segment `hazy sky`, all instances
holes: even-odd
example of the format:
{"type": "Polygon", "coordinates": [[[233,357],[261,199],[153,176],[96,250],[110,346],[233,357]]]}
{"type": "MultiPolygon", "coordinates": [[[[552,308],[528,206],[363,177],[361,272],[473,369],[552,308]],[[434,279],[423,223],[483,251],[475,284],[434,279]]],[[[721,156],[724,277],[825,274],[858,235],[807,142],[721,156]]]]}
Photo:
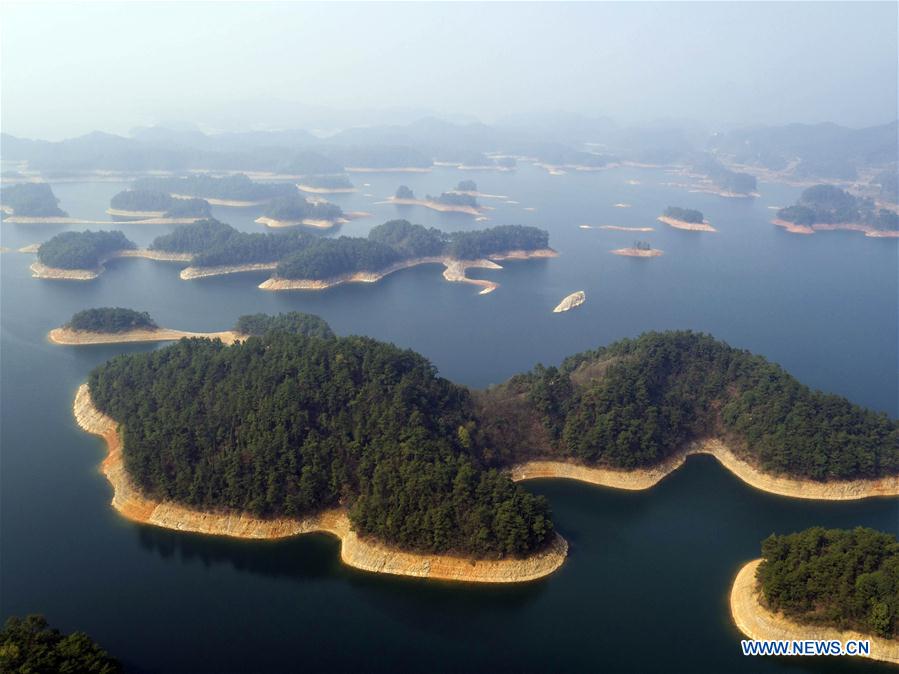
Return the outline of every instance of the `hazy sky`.
{"type": "Polygon", "coordinates": [[[99,129],[121,133],[136,125],[180,118],[206,124],[301,126],[309,117],[285,115],[286,103],[347,109],[422,108],[445,114],[472,114],[487,122],[510,113],[559,109],[593,115],[609,115],[625,125],[665,117],[690,117],[718,125],[830,121],[856,126],[887,122],[897,116],[897,2],[880,3],[400,3],[38,3],[5,3],[0,10],[0,122],[4,131],[18,135],[56,139],[99,129]]]}

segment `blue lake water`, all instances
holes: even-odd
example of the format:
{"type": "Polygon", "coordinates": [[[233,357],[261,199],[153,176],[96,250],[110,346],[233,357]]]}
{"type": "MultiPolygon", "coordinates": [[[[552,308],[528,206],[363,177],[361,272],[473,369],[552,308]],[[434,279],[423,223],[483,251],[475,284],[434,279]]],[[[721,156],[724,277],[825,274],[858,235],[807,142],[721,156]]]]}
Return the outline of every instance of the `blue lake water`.
{"type": "MultiPolygon", "coordinates": [[[[44,335],[83,307],[124,306],[148,311],[163,326],[196,331],[226,330],[242,313],[299,310],[322,315],[339,334],[364,334],[415,349],[430,358],[445,377],[476,388],[500,382],[517,372],[647,330],[685,328],[704,331],[777,361],[806,383],[893,415],[899,414],[897,242],[846,232],[793,236],[769,224],[775,207],[793,202],[799,189],[762,183],[758,200],[731,200],[665,186],[674,178],[659,169],[624,169],[553,176],[528,165],[508,174],[435,169],[431,174],[353,174],[358,193],[330,197],[345,208],[375,214],[343,226],[337,234],[362,235],[373,225],[398,216],[451,231],[498,224],[530,224],[547,228],[558,259],[502,263],[504,270],[471,272],[501,283],[494,293],[481,297],[474,286],[446,283],[438,265],[404,270],[372,285],[344,286],[324,292],[269,293],[256,289],[266,273],[181,282],[176,265],[140,260],[115,260],[98,280],[84,283],[35,280],[27,271],[33,256],[8,251],[0,262],[0,616],[40,611],[63,630],[84,629],[136,671],[444,670],[669,671],[876,671],[858,662],[744,658],[726,605],[730,582],[742,562],[757,556],[762,537],[815,525],[899,530],[899,499],[845,503],[805,502],[760,493],[746,486],[709,458],[697,457],[650,492],[628,493],[561,481],[528,483],[551,500],[557,529],[571,542],[571,556],[560,572],[543,581],[519,587],[473,587],[369,575],[340,566],[337,541],[321,535],[276,542],[233,541],[167,531],[126,522],[108,506],[112,490],[96,469],[105,449],[99,439],[80,432],[70,414],[74,391],[93,367],[118,353],[155,348],[145,345],[68,348],[47,344],[44,335]],[[476,179],[482,192],[505,195],[519,204],[487,199],[490,221],[378,203],[405,183],[419,195],[438,194],[465,178],[476,179]],[[718,233],[674,230],[654,220],[668,204],[701,209],[718,233]],[[648,261],[609,254],[639,238],[666,252],[648,261]],[[585,289],[588,302],[565,315],[550,312],[562,296],[585,289]],[[649,233],[578,229],[580,224],[656,227],[649,233]]],[[[60,183],[53,188],[70,215],[104,220],[109,198],[125,186],[117,183],[60,183]]],[[[0,244],[12,249],[47,239],[66,227],[2,223],[0,244]]],[[[216,217],[246,231],[264,231],[255,221],[261,209],[214,208],[216,217]]],[[[142,246],[171,227],[115,223],[142,246]]]]}

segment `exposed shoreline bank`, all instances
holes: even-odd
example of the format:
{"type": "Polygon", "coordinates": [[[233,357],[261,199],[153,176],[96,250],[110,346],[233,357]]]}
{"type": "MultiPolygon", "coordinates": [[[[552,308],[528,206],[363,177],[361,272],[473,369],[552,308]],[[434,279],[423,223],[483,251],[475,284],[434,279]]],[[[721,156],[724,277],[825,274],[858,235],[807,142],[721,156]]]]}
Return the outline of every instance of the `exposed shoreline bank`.
{"type": "Polygon", "coordinates": [[[480,295],[488,294],[499,287],[498,283],[482,279],[467,278],[466,271],[471,268],[480,268],[496,270],[503,268],[495,261],[510,260],[520,260],[555,257],[559,254],[550,248],[530,251],[516,250],[493,254],[478,260],[462,260],[441,256],[417,258],[402,261],[376,272],[362,271],[338,276],[327,279],[289,279],[273,277],[258,285],[260,289],[272,291],[299,290],[323,290],[347,283],[374,283],[395,272],[425,264],[442,264],[445,268],[443,276],[447,281],[467,283],[481,287],[480,295]]]}
{"type": "Polygon", "coordinates": [[[390,197],[388,200],[376,203],[383,204],[390,204],[408,206],[421,206],[439,212],[449,212],[460,213],[472,216],[483,216],[484,207],[477,208],[469,206],[446,204],[433,200],[390,197]]]}
{"type": "Polygon", "coordinates": [[[739,457],[721,441],[715,438],[693,443],[684,450],[649,468],[642,468],[629,471],[602,467],[592,467],[565,461],[539,460],[529,461],[512,467],[510,471],[513,481],[552,478],[572,479],[600,486],[629,490],[645,490],[651,488],[683,465],[689,456],[700,454],[710,455],[741,480],[759,490],[787,497],[814,500],[855,500],[874,497],[899,497],[899,476],[886,477],[869,480],[856,480],[820,482],[764,473],[739,457]]]}
{"type": "Polygon", "coordinates": [[[478,560],[446,555],[410,553],[358,535],[352,530],[346,511],[342,509],[330,509],[302,519],[283,518],[266,520],[242,514],[205,512],[190,509],[174,503],[154,500],[143,495],[132,484],[125,470],[121,439],[117,422],[99,411],[93,404],[87,384],[81,384],[75,397],[73,411],[78,425],[86,432],[101,436],[107,443],[107,454],[101,465],[101,470],[113,487],[112,505],[122,516],[133,521],[181,531],[253,539],[276,539],[308,533],[327,533],[341,540],[341,560],[347,565],[364,571],[443,580],[479,583],[510,583],[531,581],[547,576],[563,565],[569,544],[557,534],[548,547],[524,559],[478,560]]]}
{"type": "Polygon", "coordinates": [[[614,255],[642,258],[651,258],[660,256],[664,254],[662,250],[658,249],[643,249],[632,247],[628,248],[615,249],[610,251],[614,255]]]}
{"type": "Polygon", "coordinates": [[[293,220],[281,220],[270,218],[265,216],[261,216],[254,221],[258,224],[261,224],[274,229],[287,228],[303,226],[311,227],[317,229],[325,230],[333,228],[340,224],[348,223],[348,220],[341,218],[334,220],[311,219],[293,220]]]}
{"type": "Polygon", "coordinates": [[[870,226],[858,223],[817,223],[811,226],[799,224],[778,218],[776,218],[770,222],[775,225],[783,228],[787,231],[794,234],[810,235],[820,231],[856,231],[864,233],[866,237],[875,238],[899,238],[899,230],[895,231],[891,230],[880,230],[870,226]]]}
{"type": "Polygon", "coordinates": [[[66,327],[60,327],[51,330],[47,336],[49,341],[54,344],[71,346],[147,342],[176,341],[184,337],[194,337],[214,339],[219,339],[225,344],[230,344],[247,337],[234,331],[208,332],[210,333],[182,331],[167,328],[147,329],[138,329],[114,333],[110,333],[74,330],[66,327]]]}
{"type": "Polygon", "coordinates": [[[713,232],[717,232],[717,229],[713,227],[707,222],[699,223],[693,223],[666,216],[659,216],[657,220],[672,227],[683,230],[690,231],[713,232]]]}
{"type": "Polygon", "coordinates": [[[247,207],[259,206],[267,203],[267,200],[259,200],[255,201],[223,199],[206,197],[200,197],[173,193],[169,193],[172,198],[184,200],[197,199],[202,199],[213,206],[236,207],[242,208],[247,207]]]}
{"type": "Polygon", "coordinates": [[[761,592],[756,579],[756,572],[762,559],[755,559],[742,566],[734,579],[729,600],[732,618],[737,628],[750,639],[759,640],[837,640],[844,642],[851,640],[869,640],[871,648],[870,659],[899,664],[899,641],[848,630],[840,630],[832,627],[799,623],[781,613],[775,613],[763,605],[761,598],[761,592]]]}
{"type": "MultiPolygon", "coordinates": [[[[189,262],[193,256],[185,253],[172,253],[147,249],[125,249],[110,254],[101,259],[97,268],[93,269],[69,269],[49,267],[38,261],[31,264],[30,269],[34,278],[58,280],[74,280],[81,281],[97,279],[105,270],[105,263],[115,258],[142,258],[156,261],[173,262],[189,262]]],[[[37,253],[40,247],[40,243],[20,249],[20,252],[29,253],[37,253]]]]}

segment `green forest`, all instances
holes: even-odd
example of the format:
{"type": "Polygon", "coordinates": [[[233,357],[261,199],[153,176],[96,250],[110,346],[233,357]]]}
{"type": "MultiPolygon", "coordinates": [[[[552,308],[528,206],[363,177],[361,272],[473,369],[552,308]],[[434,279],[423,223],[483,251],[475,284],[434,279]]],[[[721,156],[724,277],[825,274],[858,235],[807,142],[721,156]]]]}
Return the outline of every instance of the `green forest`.
{"type": "Polygon", "coordinates": [[[69,231],[60,233],[40,245],[37,255],[40,262],[46,266],[63,269],[96,269],[104,258],[115,252],[137,248],[136,244],[126,238],[123,232],[116,230],[95,232],[88,230],[80,232],[69,231]]]}
{"type": "Polygon", "coordinates": [[[288,312],[275,315],[261,314],[244,315],[239,318],[235,326],[235,331],[243,335],[260,336],[273,332],[278,331],[315,337],[322,339],[330,339],[336,336],[326,321],[315,315],[298,312],[288,312]]]}
{"type": "Polygon", "coordinates": [[[147,330],[157,329],[158,326],[148,313],[120,307],[104,307],[87,309],[75,313],[65,327],[78,331],[83,331],[109,333],[117,333],[140,329],[147,330]]]}
{"type": "Polygon", "coordinates": [[[311,202],[295,191],[288,195],[278,197],[272,200],[265,211],[263,216],[276,220],[286,221],[319,220],[337,221],[344,215],[340,206],[331,203],[311,202]]]}
{"type": "Polygon", "coordinates": [[[702,212],[694,209],[689,209],[673,206],[668,206],[664,212],[664,216],[685,222],[699,224],[704,223],[704,217],[702,212]]]}
{"type": "Polygon", "coordinates": [[[757,572],[760,588],[769,607],[801,622],[827,625],[842,629],[852,629],[888,638],[899,637],[899,543],[895,535],[860,527],[851,530],[827,529],[816,527],[797,533],[771,536],[762,542],[762,561],[757,572]]]}
{"type": "Polygon", "coordinates": [[[859,223],[886,230],[899,230],[899,215],[886,209],[878,209],[872,199],[857,197],[833,185],[822,184],[810,187],[803,191],[797,203],[779,210],[776,216],[780,219],[806,226],[822,223],[828,224],[859,223]]]}
{"type": "Polygon", "coordinates": [[[23,184],[4,185],[0,193],[0,202],[4,206],[12,209],[14,215],[33,217],[64,217],[69,215],[58,207],[59,199],[55,197],[50,185],[45,183],[21,183],[23,184]]]}
{"type": "Polygon", "coordinates": [[[700,333],[671,331],[660,333],[652,332],[567,358],[560,367],[537,366],[534,370],[478,394],[486,436],[483,442],[502,461],[514,458],[502,453],[512,446],[533,456],[574,459],[585,463],[627,469],[654,465],[698,438],[723,437],[734,450],[767,472],[817,480],[868,478],[899,474],[899,421],[860,407],[839,396],[822,393],[804,386],[776,364],[700,333]],[[540,421],[539,428],[533,428],[532,418],[540,421]]]}
{"type": "Polygon", "coordinates": [[[132,186],[134,190],[144,190],[212,199],[247,201],[261,201],[296,193],[296,188],[290,184],[256,183],[244,174],[236,174],[218,177],[206,174],[193,174],[188,176],[176,177],[152,177],[137,179],[132,186]]]}
{"type": "Polygon", "coordinates": [[[0,632],[0,671],[9,674],[47,674],[66,673],[117,674],[123,671],[122,665],[82,632],[63,634],[49,625],[44,617],[39,615],[30,615],[23,618],[9,617],[0,632]]]}
{"type": "Polygon", "coordinates": [[[162,212],[165,217],[175,218],[180,217],[209,217],[211,213],[210,206],[205,200],[197,198],[182,199],[172,197],[169,193],[150,190],[139,190],[125,190],[113,196],[110,202],[111,209],[134,211],[151,211],[162,212]]]}
{"type": "Polygon", "coordinates": [[[462,194],[455,192],[444,192],[437,196],[427,195],[426,200],[453,206],[461,206],[473,208],[479,208],[480,205],[475,197],[468,194],[462,194]]]}
{"type": "Polygon", "coordinates": [[[552,537],[552,525],[546,501],[515,484],[504,473],[484,466],[472,431],[476,423],[469,391],[439,377],[431,363],[416,353],[364,337],[320,338],[275,331],[226,347],[219,340],[187,339],[157,351],[121,355],[92,371],[88,382],[96,406],[122,424],[126,470],[138,486],[151,496],[176,500],[196,508],[247,511],[259,516],[298,516],[338,505],[347,505],[355,529],[406,549],[496,557],[529,553],[552,537]]]}

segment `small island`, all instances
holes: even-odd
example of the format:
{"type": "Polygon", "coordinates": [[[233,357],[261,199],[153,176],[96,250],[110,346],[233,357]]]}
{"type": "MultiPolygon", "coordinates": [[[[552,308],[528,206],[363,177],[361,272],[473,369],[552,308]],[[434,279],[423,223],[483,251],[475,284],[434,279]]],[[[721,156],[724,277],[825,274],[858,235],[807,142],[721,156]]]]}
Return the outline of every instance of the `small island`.
{"type": "Polygon", "coordinates": [[[196,220],[211,217],[210,203],[200,198],[176,198],[164,192],[148,190],[126,190],[113,195],[107,214],[123,219],[152,220],[159,224],[182,224],[196,220]]]}
{"type": "Polygon", "coordinates": [[[347,221],[341,208],[337,205],[322,201],[310,201],[295,192],[288,196],[277,197],[271,201],[263,215],[256,219],[257,223],[273,228],[293,227],[303,225],[319,229],[328,229],[347,221]]]}
{"type": "Polygon", "coordinates": [[[762,558],[749,562],[741,568],[734,581],[730,597],[731,612],[736,625],[747,637],[757,640],[870,640],[870,659],[899,664],[899,556],[899,543],[894,535],[860,527],[852,530],[827,529],[815,527],[795,534],[771,536],[762,543],[762,558]]]}
{"type": "Polygon", "coordinates": [[[233,330],[214,332],[190,332],[159,327],[147,312],[141,312],[130,309],[105,307],[85,310],[76,313],[66,325],[50,331],[48,338],[52,343],[62,345],[87,345],[144,342],[175,341],[184,338],[198,338],[217,339],[225,344],[278,331],[328,338],[334,337],[329,325],[317,316],[298,312],[281,313],[276,316],[262,314],[244,315],[239,318],[233,330]]]}
{"type": "Polygon", "coordinates": [[[585,291],[577,291],[565,297],[553,310],[554,313],[566,312],[582,305],[586,300],[586,296],[585,291]]]}
{"type": "Polygon", "coordinates": [[[58,207],[59,200],[54,194],[50,185],[46,183],[23,183],[5,186],[0,193],[0,202],[5,213],[10,217],[4,219],[9,222],[21,221],[38,222],[55,222],[59,219],[67,219],[69,215],[58,207]]]}
{"type": "Polygon", "coordinates": [[[77,393],[73,411],[82,428],[105,438],[109,451],[102,468],[114,488],[113,505],[128,519],[179,530],[249,538],[276,538],[323,530],[340,538],[343,562],[368,571],[476,582],[521,582],[549,575],[563,564],[568,546],[555,532],[547,502],[514,482],[539,477],[562,477],[629,489],[647,489],[682,464],[689,453],[710,453],[752,485],[778,493],[788,483],[795,497],[837,499],[899,494],[899,422],[804,387],[774,364],[706,336],[689,332],[651,333],[567,358],[560,367],[539,367],[486,390],[472,391],[437,376],[435,367],[419,354],[372,339],[274,330],[227,346],[219,340],[187,339],[160,350],[122,355],[95,369],[77,393]],[[416,452],[405,452],[403,438],[416,437],[416,452]],[[215,430],[235,429],[224,437],[215,430]]]}
{"type": "Polygon", "coordinates": [[[887,209],[879,208],[872,199],[856,197],[848,192],[832,185],[821,184],[810,187],[803,191],[797,203],[793,205],[779,210],[773,224],[783,227],[790,233],[803,234],[812,234],[818,231],[840,230],[859,231],[872,238],[892,238],[899,237],[899,214],[887,209]]]}
{"type": "Polygon", "coordinates": [[[424,199],[416,198],[413,191],[407,186],[401,185],[393,196],[386,202],[379,202],[407,206],[422,206],[440,212],[452,212],[475,216],[482,216],[483,209],[478,202],[476,197],[465,191],[457,191],[445,192],[438,196],[427,195],[424,199]]]}
{"type": "Polygon", "coordinates": [[[150,177],[141,179],[134,182],[132,189],[166,193],[174,197],[202,198],[212,205],[232,207],[249,207],[263,204],[275,198],[296,194],[296,188],[291,185],[255,182],[243,173],[219,177],[206,174],[194,174],[189,176],[173,177],[150,177]]]}
{"type": "Polygon", "coordinates": [[[690,231],[715,232],[718,231],[705,220],[701,211],[672,206],[669,206],[657,220],[675,228],[690,231]]]}
{"type": "Polygon", "coordinates": [[[297,188],[304,192],[316,194],[347,193],[351,193],[356,191],[354,186],[347,176],[343,174],[337,175],[314,175],[304,177],[302,182],[297,184],[297,188]]]}
{"type": "Polygon", "coordinates": [[[36,278],[70,280],[93,280],[103,271],[105,262],[125,251],[135,250],[137,247],[135,243],[127,239],[121,231],[103,231],[93,232],[88,230],[83,232],[62,232],[40,245],[37,251],[38,261],[31,265],[32,275],[36,278]]]}
{"type": "Polygon", "coordinates": [[[635,241],[632,247],[626,248],[615,249],[610,252],[616,255],[622,256],[644,258],[649,258],[661,256],[664,251],[652,248],[650,243],[645,241],[635,241]]]}

